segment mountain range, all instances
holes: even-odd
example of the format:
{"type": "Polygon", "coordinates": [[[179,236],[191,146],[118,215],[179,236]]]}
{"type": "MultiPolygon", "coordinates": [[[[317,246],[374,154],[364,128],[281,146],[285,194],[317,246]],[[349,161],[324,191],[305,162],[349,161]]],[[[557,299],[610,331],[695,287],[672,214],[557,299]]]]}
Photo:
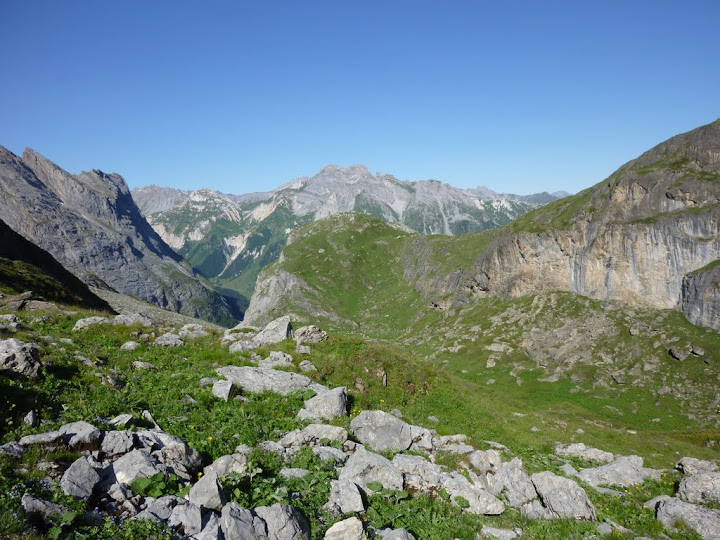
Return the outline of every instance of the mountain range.
{"type": "Polygon", "coordinates": [[[462,189],[434,180],[413,182],[401,181],[390,175],[371,174],[362,164],[344,168],[329,164],[315,176],[298,178],[272,191],[238,196],[223,194],[207,189],[185,192],[176,189],[150,186],[133,190],[132,194],[142,212],[161,237],[192,264],[195,269],[221,287],[236,290],[248,297],[252,294],[258,273],[268,264],[277,259],[291,231],[305,224],[343,212],[356,212],[370,215],[391,223],[397,223],[423,234],[458,235],[502,226],[537,206],[568,196],[563,192],[522,196],[496,193],[487,188],[462,189]]]}

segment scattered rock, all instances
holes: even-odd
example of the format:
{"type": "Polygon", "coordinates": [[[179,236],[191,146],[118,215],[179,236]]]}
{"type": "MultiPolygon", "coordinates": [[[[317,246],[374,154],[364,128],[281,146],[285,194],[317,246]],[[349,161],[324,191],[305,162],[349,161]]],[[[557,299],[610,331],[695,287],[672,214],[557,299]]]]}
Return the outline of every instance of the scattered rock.
{"type": "Polygon", "coordinates": [[[295,340],[297,345],[309,343],[314,344],[323,342],[328,338],[328,334],[317,326],[312,325],[299,328],[294,334],[295,340]]]}
{"type": "Polygon", "coordinates": [[[685,475],[690,476],[702,472],[717,472],[717,466],[715,462],[701,460],[690,457],[684,457],[676,464],[675,468],[685,475]]]}
{"type": "Polygon", "coordinates": [[[329,499],[324,508],[329,511],[339,514],[360,513],[364,512],[365,510],[361,494],[357,486],[354,482],[347,480],[332,480],[330,484],[330,492],[329,499]]]}
{"type": "Polygon", "coordinates": [[[212,394],[216,397],[225,401],[227,401],[233,397],[236,393],[236,388],[232,381],[224,380],[216,380],[212,386],[212,394]]]}
{"type": "Polygon", "coordinates": [[[38,350],[36,345],[31,343],[29,344],[15,338],[4,340],[0,340],[0,371],[9,371],[30,378],[36,378],[41,365],[39,358],[38,350]]]}
{"type": "Polygon", "coordinates": [[[111,457],[128,453],[134,448],[136,441],[134,434],[130,431],[110,431],[106,432],[102,440],[101,446],[101,450],[107,457],[111,457]]]}
{"type": "Polygon", "coordinates": [[[141,347],[141,344],[135,341],[126,341],[120,348],[121,350],[128,351],[133,351],[141,347]]]}
{"type": "Polygon", "coordinates": [[[720,473],[714,472],[699,472],[691,476],[682,479],[677,490],[677,496],[682,500],[689,503],[704,504],[711,502],[720,502],[720,473]]]}
{"type": "Polygon", "coordinates": [[[438,418],[432,415],[427,417],[427,421],[434,424],[438,424],[440,422],[438,418]]]}
{"type": "Polygon", "coordinates": [[[206,331],[202,325],[194,323],[190,323],[183,326],[178,333],[180,338],[189,339],[195,339],[208,336],[209,332],[206,331]]]}
{"type": "Polygon", "coordinates": [[[298,354],[308,355],[312,353],[312,351],[310,347],[306,345],[296,345],[295,352],[298,354]]]}
{"type": "Polygon", "coordinates": [[[365,489],[368,483],[379,482],[384,488],[394,490],[403,490],[403,473],[386,458],[377,454],[365,450],[360,447],[348,460],[345,465],[340,471],[338,480],[348,480],[365,489]]]}
{"type": "Polygon", "coordinates": [[[656,517],[665,527],[673,528],[679,523],[683,523],[702,537],[708,540],[714,540],[720,537],[720,515],[716,512],[710,509],[684,502],[675,498],[668,498],[657,503],[656,517]]]}
{"type": "Polygon", "coordinates": [[[325,534],[324,539],[327,540],[363,540],[367,538],[364,531],[362,523],[357,517],[353,517],[337,522],[330,527],[325,534]]]}
{"type": "Polygon", "coordinates": [[[113,325],[117,325],[132,326],[137,325],[145,327],[151,327],[155,325],[155,320],[142,313],[138,312],[136,313],[124,313],[116,316],[112,322],[113,325]]]}
{"type": "Polygon", "coordinates": [[[182,346],[186,343],[176,334],[170,333],[168,332],[156,338],[153,345],[157,346],[172,347],[182,346]]]}
{"type": "Polygon", "coordinates": [[[304,408],[298,412],[298,417],[302,419],[309,420],[321,419],[330,420],[339,416],[343,416],[347,414],[347,391],[346,387],[338,387],[328,391],[317,395],[309,399],[304,402],[304,408]]]}
{"type": "Polygon", "coordinates": [[[85,449],[93,449],[97,447],[100,441],[101,435],[101,431],[91,424],[83,421],[79,421],[63,425],[58,432],[64,443],[71,448],[76,449],[80,448],[85,449]]]}
{"type": "Polygon", "coordinates": [[[91,496],[95,487],[100,481],[100,476],[84,457],[80,457],[66,470],[61,479],[60,486],[64,493],[80,499],[86,499],[91,496]]]}
{"type": "Polygon", "coordinates": [[[482,515],[498,515],[505,511],[505,505],[491,493],[480,487],[471,483],[466,477],[459,473],[454,472],[444,474],[441,478],[441,487],[447,491],[451,496],[451,501],[455,504],[460,505],[459,498],[465,499],[469,505],[465,510],[472,513],[482,515]]]}
{"type": "Polygon", "coordinates": [[[26,426],[33,427],[37,425],[38,423],[38,419],[34,411],[30,410],[23,418],[23,422],[26,426]]]}
{"type": "Polygon", "coordinates": [[[267,538],[267,527],[264,520],[251,511],[240,506],[239,504],[232,502],[224,506],[221,513],[220,524],[223,535],[227,539],[244,539],[267,538]]]}
{"type": "Polygon", "coordinates": [[[317,369],[313,363],[308,360],[303,360],[305,361],[300,362],[299,367],[300,371],[305,373],[310,372],[317,372],[317,369]]]}
{"type": "Polygon", "coordinates": [[[156,366],[148,362],[140,361],[133,361],[132,364],[133,368],[140,370],[144,370],[157,371],[158,369],[156,366]]]}
{"type": "Polygon", "coordinates": [[[312,389],[318,393],[327,392],[327,388],[314,382],[306,376],[295,373],[261,368],[230,366],[219,368],[215,371],[239,386],[245,391],[255,393],[270,391],[285,395],[295,390],[312,389]]]}
{"type": "Polygon", "coordinates": [[[502,465],[502,459],[499,453],[495,450],[489,450],[485,451],[477,450],[469,454],[468,458],[470,463],[479,473],[484,474],[490,473],[494,474],[499,470],[502,465]]]}
{"type": "Polygon", "coordinates": [[[491,538],[499,540],[511,540],[522,537],[522,529],[504,529],[496,528],[485,525],[481,530],[481,536],[485,538],[491,538]]]}
{"type": "Polygon", "coordinates": [[[411,426],[394,416],[379,410],[363,411],[350,422],[350,429],[360,442],[369,446],[376,451],[403,451],[409,449],[413,441],[411,426]]]}
{"type": "Polygon", "coordinates": [[[96,316],[91,317],[78,319],[73,327],[73,331],[82,330],[94,325],[110,324],[110,320],[106,317],[96,316]]]}
{"type": "Polygon", "coordinates": [[[260,368],[271,369],[282,367],[294,367],[293,357],[291,355],[281,352],[275,351],[271,351],[266,359],[261,360],[258,365],[260,368]]]}
{"type": "Polygon", "coordinates": [[[377,537],[381,540],[416,540],[415,536],[403,528],[399,529],[391,529],[387,528],[376,532],[377,537]]]}
{"type": "Polygon", "coordinates": [[[309,525],[303,516],[297,511],[290,506],[277,503],[271,506],[263,506],[255,508],[254,513],[266,522],[268,540],[291,540],[310,539],[310,534],[309,525]]]}
{"type": "Polygon", "coordinates": [[[44,518],[54,515],[59,515],[68,513],[71,510],[66,507],[34,497],[28,494],[24,494],[21,499],[21,505],[25,513],[29,515],[38,515],[44,518]]]}
{"type": "Polygon", "coordinates": [[[26,452],[26,448],[22,445],[17,442],[13,441],[0,446],[0,455],[11,456],[9,457],[20,458],[26,452]]]}
{"type": "Polygon", "coordinates": [[[260,347],[261,345],[255,342],[248,340],[240,340],[232,343],[229,348],[229,352],[232,353],[243,352],[255,349],[260,347]]]}
{"type": "Polygon", "coordinates": [[[234,454],[222,456],[217,459],[211,464],[205,467],[203,474],[206,475],[214,474],[218,477],[223,477],[233,473],[244,474],[246,471],[249,452],[235,452],[234,454]]]}
{"type": "Polygon", "coordinates": [[[575,482],[547,471],[531,475],[531,480],[548,513],[549,517],[553,518],[592,521],[597,521],[596,512],[585,491],[575,482]]]}
{"type": "Polygon", "coordinates": [[[256,335],[252,339],[252,341],[260,346],[272,345],[293,337],[293,331],[289,316],[284,316],[269,323],[256,335]]]}
{"type": "Polygon", "coordinates": [[[176,529],[187,536],[195,535],[201,532],[203,528],[203,513],[200,507],[192,503],[186,503],[174,507],[168,521],[168,526],[176,529]]]}
{"type": "Polygon", "coordinates": [[[583,459],[603,462],[608,463],[614,459],[614,454],[594,448],[586,446],[584,443],[573,443],[569,444],[557,446],[555,450],[555,454],[562,457],[575,457],[583,459]]]}
{"type": "Polygon", "coordinates": [[[643,467],[643,459],[638,456],[618,456],[610,463],[600,467],[583,469],[578,474],[578,478],[594,487],[602,485],[606,485],[627,486],[640,484],[647,478],[660,478],[660,471],[646,468],[643,467]]]}
{"type": "Polygon", "coordinates": [[[299,468],[289,468],[285,467],[279,471],[278,475],[283,478],[288,479],[292,479],[301,478],[310,474],[310,471],[305,469],[299,468]]]}
{"type": "Polygon", "coordinates": [[[216,474],[212,471],[210,474],[204,475],[193,485],[189,492],[188,499],[191,503],[203,508],[207,508],[212,510],[221,511],[227,500],[224,491],[216,474]]]}
{"type": "Polygon", "coordinates": [[[112,469],[117,482],[130,486],[137,478],[146,477],[150,477],[158,473],[166,473],[168,469],[146,450],[141,450],[137,449],[125,454],[112,464],[112,469]]]}

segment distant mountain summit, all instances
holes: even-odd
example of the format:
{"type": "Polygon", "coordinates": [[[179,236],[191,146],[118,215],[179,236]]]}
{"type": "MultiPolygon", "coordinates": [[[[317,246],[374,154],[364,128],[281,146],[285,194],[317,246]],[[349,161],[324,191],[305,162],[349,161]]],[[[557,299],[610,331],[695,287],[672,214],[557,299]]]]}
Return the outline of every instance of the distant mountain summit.
{"type": "Polygon", "coordinates": [[[291,232],[304,224],[344,212],[362,213],[426,234],[457,235],[501,226],[540,205],[559,198],[548,193],[526,196],[498,194],[484,187],[472,190],[456,188],[436,180],[413,182],[399,180],[391,175],[371,174],[363,164],[345,168],[329,164],[315,176],[298,178],[270,192],[237,196],[222,194],[206,189],[183,193],[173,189],[154,186],[132,190],[133,196],[141,210],[158,233],[169,245],[185,256],[198,271],[225,287],[250,295],[259,271],[278,257],[291,232]]]}
{"type": "Polygon", "coordinates": [[[0,146],[0,218],[15,231],[45,250],[86,283],[101,288],[107,288],[152,302],[164,308],[217,322],[230,324],[240,315],[231,303],[201,281],[199,276],[159,237],[139,211],[122,177],[96,170],[73,176],[31,149],[26,149],[21,158],[0,146]]]}

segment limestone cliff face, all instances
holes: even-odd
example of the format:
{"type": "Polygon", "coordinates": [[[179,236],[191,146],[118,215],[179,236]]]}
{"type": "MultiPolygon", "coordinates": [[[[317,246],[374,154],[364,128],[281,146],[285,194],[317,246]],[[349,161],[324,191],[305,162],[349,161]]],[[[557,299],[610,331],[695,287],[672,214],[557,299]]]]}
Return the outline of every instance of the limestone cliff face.
{"type": "Polygon", "coordinates": [[[0,146],[0,195],[4,203],[0,206],[0,216],[10,227],[48,252],[87,284],[107,288],[152,302],[162,307],[193,316],[230,324],[235,319],[232,307],[219,295],[201,283],[189,266],[158,236],[138,210],[122,177],[116,174],[106,174],[98,170],[72,175],[28,148],[21,158],[0,146]]]}
{"type": "Polygon", "coordinates": [[[606,181],[569,199],[552,204],[526,216],[497,235],[486,250],[475,261],[464,284],[465,289],[475,295],[507,295],[512,297],[553,290],[571,291],[597,299],[609,299],[658,308],[677,308],[682,304],[683,280],[686,275],[720,258],[720,120],[712,124],[670,139],[621,168],[606,181]]]}
{"type": "Polygon", "coordinates": [[[716,263],[686,276],[683,281],[682,294],[682,311],[693,324],[710,327],[720,332],[720,264],[716,263]]]}

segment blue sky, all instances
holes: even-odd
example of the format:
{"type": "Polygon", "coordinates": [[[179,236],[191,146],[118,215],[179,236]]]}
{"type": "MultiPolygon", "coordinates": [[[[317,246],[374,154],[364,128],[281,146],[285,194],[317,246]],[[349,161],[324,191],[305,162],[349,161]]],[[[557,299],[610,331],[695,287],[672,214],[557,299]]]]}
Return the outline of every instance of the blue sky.
{"type": "Polygon", "coordinates": [[[236,194],[270,189],[299,176],[311,176],[326,164],[366,164],[369,169],[413,180],[436,178],[464,188],[484,184],[498,191],[522,193],[561,190],[576,191],[600,181],[621,164],[668,137],[712,121],[720,116],[719,1],[488,2],[362,1],[126,1],[0,1],[0,46],[3,56],[0,84],[0,144],[19,154],[28,145],[72,172],[94,168],[121,173],[132,187],[154,183],[186,189],[208,187],[236,194]]]}

